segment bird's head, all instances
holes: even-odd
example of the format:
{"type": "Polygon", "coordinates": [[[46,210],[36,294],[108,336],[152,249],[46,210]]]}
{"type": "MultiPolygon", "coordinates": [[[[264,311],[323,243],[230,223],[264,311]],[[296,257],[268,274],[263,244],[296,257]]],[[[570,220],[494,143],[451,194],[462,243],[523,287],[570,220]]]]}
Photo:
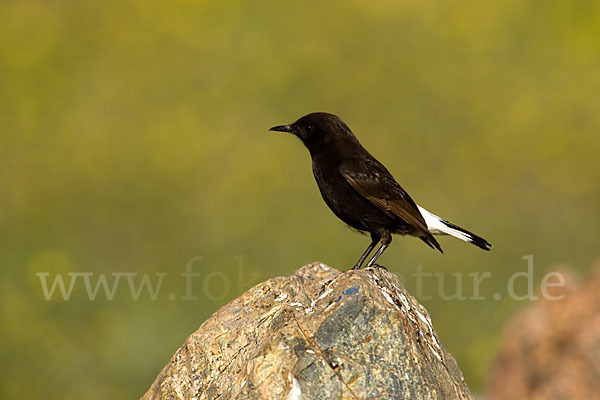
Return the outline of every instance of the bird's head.
{"type": "Polygon", "coordinates": [[[302,117],[292,124],[286,125],[281,125],[270,128],[269,131],[285,132],[290,133],[296,136],[301,140],[311,153],[320,149],[324,148],[333,143],[339,143],[358,142],[348,126],[337,116],[333,114],[322,112],[315,112],[302,117]]]}

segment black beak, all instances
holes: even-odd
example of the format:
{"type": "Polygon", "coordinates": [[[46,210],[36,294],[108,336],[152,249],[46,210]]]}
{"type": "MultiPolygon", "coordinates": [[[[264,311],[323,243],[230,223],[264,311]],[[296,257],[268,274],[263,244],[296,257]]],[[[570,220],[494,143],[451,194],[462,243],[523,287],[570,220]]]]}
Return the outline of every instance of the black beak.
{"type": "Polygon", "coordinates": [[[281,126],[276,126],[269,129],[269,131],[274,131],[292,133],[293,131],[293,129],[291,125],[279,125],[281,126]]]}

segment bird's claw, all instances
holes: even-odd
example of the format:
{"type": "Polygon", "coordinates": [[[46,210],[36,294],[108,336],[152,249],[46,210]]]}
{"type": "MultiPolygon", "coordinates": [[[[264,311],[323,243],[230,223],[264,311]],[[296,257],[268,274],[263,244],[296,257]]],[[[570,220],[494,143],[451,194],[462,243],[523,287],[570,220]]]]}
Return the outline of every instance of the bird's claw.
{"type": "Polygon", "coordinates": [[[385,266],[375,263],[370,267],[382,269],[389,272],[389,270],[385,266]]]}

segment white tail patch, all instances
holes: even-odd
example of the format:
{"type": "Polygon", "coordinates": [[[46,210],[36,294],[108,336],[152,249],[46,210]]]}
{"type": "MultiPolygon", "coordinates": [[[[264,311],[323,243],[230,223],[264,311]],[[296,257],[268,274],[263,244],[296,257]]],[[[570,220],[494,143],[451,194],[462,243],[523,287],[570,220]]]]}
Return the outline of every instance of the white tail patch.
{"type": "Polygon", "coordinates": [[[468,242],[473,242],[472,238],[467,234],[463,232],[456,229],[452,228],[447,225],[445,220],[431,213],[418,205],[418,208],[426,222],[429,232],[436,235],[449,235],[468,242]]]}
{"type": "Polygon", "coordinates": [[[418,206],[418,208],[426,223],[430,233],[436,235],[449,235],[470,243],[484,250],[489,251],[493,246],[483,238],[474,234],[439,217],[418,206]]]}

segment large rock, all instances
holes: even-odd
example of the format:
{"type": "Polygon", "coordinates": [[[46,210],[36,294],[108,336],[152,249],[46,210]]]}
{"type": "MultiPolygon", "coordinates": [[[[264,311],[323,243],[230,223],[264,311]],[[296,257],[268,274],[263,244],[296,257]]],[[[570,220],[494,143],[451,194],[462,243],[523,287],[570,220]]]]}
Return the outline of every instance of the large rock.
{"type": "Polygon", "coordinates": [[[513,318],[506,327],[503,343],[491,371],[486,391],[488,400],[520,399],[537,400],[600,399],[600,262],[594,272],[586,284],[582,284],[574,272],[563,270],[566,283],[563,287],[552,287],[549,294],[554,298],[564,296],[561,300],[551,300],[543,298],[513,318]]]}
{"type": "Polygon", "coordinates": [[[147,399],[443,399],[472,399],[455,360],[445,349],[433,329],[429,314],[403,287],[396,276],[380,268],[341,273],[319,262],[303,267],[290,277],[278,277],[259,284],[219,310],[185,341],[142,398],[147,399]]]}

